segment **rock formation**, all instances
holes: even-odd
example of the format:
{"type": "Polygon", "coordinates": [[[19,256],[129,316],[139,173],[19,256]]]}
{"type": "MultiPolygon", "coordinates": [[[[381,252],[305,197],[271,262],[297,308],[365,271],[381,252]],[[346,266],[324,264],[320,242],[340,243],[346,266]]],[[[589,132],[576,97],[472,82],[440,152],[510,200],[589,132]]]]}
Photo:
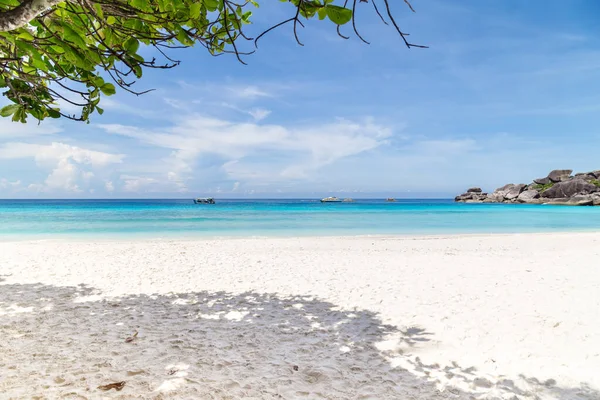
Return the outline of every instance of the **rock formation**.
{"type": "Polygon", "coordinates": [[[573,170],[553,170],[546,177],[536,179],[530,184],[508,184],[497,189],[492,194],[484,193],[481,188],[475,187],[469,189],[464,193],[456,197],[454,201],[469,203],[496,203],[547,204],[589,206],[593,205],[600,206],[600,170],[572,175],[573,170]]]}

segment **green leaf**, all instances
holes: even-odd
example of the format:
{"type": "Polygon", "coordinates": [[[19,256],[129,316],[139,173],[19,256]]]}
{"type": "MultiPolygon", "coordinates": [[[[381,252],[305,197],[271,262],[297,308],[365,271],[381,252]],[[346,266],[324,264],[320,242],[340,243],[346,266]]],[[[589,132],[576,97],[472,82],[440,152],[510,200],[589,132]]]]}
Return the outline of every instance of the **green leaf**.
{"type": "Polygon", "coordinates": [[[100,108],[101,107],[96,107],[97,112],[101,115],[104,113],[104,109],[100,108]]]}
{"type": "Polygon", "coordinates": [[[99,18],[102,19],[104,18],[104,15],[103,10],[100,4],[95,3],[94,6],[95,11],[99,18]]]}
{"type": "Polygon", "coordinates": [[[54,52],[58,54],[62,54],[66,52],[65,51],[63,47],[61,46],[54,45],[50,47],[54,52]]]}
{"type": "Polygon", "coordinates": [[[143,10],[145,9],[147,4],[145,0],[130,0],[132,6],[138,9],[143,10]]]}
{"type": "Polygon", "coordinates": [[[347,23],[351,20],[352,16],[352,10],[343,7],[332,5],[327,5],[326,7],[327,15],[331,21],[338,25],[343,25],[347,23]]]}
{"type": "Polygon", "coordinates": [[[30,41],[34,40],[34,38],[32,34],[29,31],[25,31],[23,32],[17,36],[17,39],[22,39],[30,41]]]}
{"type": "Polygon", "coordinates": [[[327,12],[326,7],[323,7],[318,10],[318,16],[319,20],[324,20],[326,18],[327,14],[327,12]]]}
{"type": "Polygon", "coordinates": [[[139,48],[139,42],[136,38],[132,37],[127,40],[126,40],[124,44],[124,48],[130,53],[136,53],[139,48]]]}
{"type": "Polygon", "coordinates": [[[116,18],[114,16],[110,16],[106,19],[106,23],[109,25],[114,25],[116,22],[116,18]]]}
{"type": "Polygon", "coordinates": [[[248,11],[244,13],[243,13],[241,18],[244,23],[249,23],[250,18],[252,15],[252,11],[248,11]]]}
{"type": "Polygon", "coordinates": [[[115,86],[113,84],[109,83],[106,83],[100,87],[100,89],[102,92],[104,94],[108,96],[114,95],[116,92],[115,86]]]}
{"type": "Polygon", "coordinates": [[[55,118],[56,119],[61,117],[61,115],[58,110],[54,109],[50,109],[48,110],[48,114],[51,118],[55,118]]]}
{"type": "Polygon", "coordinates": [[[5,117],[7,117],[14,114],[21,106],[18,104],[13,104],[6,106],[1,109],[0,110],[0,116],[5,117]]]}
{"type": "Polygon", "coordinates": [[[92,82],[95,86],[100,87],[104,85],[104,79],[102,77],[98,76],[98,77],[93,78],[92,82]]]}
{"type": "Polygon", "coordinates": [[[64,39],[73,43],[79,47],[82,48],[86,48],[86,43],[82,36],[80,36],[78,32],[77,32],[67,25],[63,26],[64,39]]]}
{"type": "Polygon", "coordinates": [[[217,10],[218,7],[220,2],[218,1],[220,0],[204,0],[204,5],[206,6],[207,10],[212,12],[213,11],[217,10]]]}
{"type": "Polygon", "coordinates": [[[200,17],[201,5],[202,7],[201,3],[194,3],[190,5],[189,9],[189,13],[190,19],[197,19],[200,17]]]}

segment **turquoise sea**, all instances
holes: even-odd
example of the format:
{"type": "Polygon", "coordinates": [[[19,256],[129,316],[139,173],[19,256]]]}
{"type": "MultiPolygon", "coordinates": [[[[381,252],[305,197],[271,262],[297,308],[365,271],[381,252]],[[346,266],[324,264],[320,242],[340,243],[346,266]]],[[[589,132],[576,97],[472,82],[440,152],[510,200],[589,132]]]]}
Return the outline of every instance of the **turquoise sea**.
{"type": "Polygon", "coordinates": [[[264,236],[396,235],[470,233],[501,233],[585,231],[600,231],[600,207],[569,207],[539,205],[459,204],[449,200],[399,200],[395,203],[381,200],[357,200],[353,203],[322,204],[317,200],[220,200],[214,205],[196,205],[187,200],[0,200],[0,240],[72,237],[93,238],[153,237],[191,238],[196,237],[264,236]]]}

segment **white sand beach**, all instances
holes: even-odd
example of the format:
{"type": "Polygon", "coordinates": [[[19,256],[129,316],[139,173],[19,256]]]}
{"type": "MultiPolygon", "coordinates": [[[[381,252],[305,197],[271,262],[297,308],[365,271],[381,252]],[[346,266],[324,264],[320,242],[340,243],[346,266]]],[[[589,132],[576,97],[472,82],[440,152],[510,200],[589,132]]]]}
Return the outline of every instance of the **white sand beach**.
{"type": "Polygon", "coordinates": [[[30,241],[0,243],[0,398],[20,398],[284,399],[600,399],[600,233],[425,237],[263,238],[258,239],[99,241],[30,241]],[[98,386],[125,381],[122,390],[100,390],[98,386]]]}

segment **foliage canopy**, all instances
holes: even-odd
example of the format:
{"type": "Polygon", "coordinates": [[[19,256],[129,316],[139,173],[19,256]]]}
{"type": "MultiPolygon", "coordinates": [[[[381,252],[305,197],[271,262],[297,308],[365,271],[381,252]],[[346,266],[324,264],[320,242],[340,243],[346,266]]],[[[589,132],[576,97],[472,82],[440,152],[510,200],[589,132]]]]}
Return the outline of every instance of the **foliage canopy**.
{"type": "MultiPolygon", "coordinates": [[[[99,105],[101,97],[116,94],[117,87],[137,95],[145,93],[134,91],[133,86],[147,68],[169,69],[179,65],[168,50],[201,45],[212,55],[233,54],[244,64],[242,57],[253,52],[241,50],[242,42],[252,42],[255,47],[262,36],[284,25],[290,25],[299,44],[298,28],[304,26],[303,20],[314,18],[330,21],[337,26],[338,34],[347,39],[339,27],[351,23],[352,31],[366,44],[356,27],[355,18],[359,4],[368,3],[385,24],[393,26],[407,47],[426,47],[410,43],[396,22],[387,0],[381,0],[379,7],[375,0],[347,0],[337,5],[338,0],[280,0],[293,6],[290,18],[275,24],[254,38],[247,36],[245,28],[251,21],[252,14],[260,5],[254,0],[238,3],[233,0],[23,0],[0,0],[0,91],[12,103],[0,109],[0,116],[25,123],[29,115],[39,120],[64,117],[87,122],[92,112],[103,113],[99,105]],[[76,107],[81,111],[74,115],[61,111],[60,103],[76,107]],[[147,58],[139,51],[145,46],[153,47],[157,57],[147,58]]],[[[414,12],[408,0],[403,1],[414,12]]]]}

